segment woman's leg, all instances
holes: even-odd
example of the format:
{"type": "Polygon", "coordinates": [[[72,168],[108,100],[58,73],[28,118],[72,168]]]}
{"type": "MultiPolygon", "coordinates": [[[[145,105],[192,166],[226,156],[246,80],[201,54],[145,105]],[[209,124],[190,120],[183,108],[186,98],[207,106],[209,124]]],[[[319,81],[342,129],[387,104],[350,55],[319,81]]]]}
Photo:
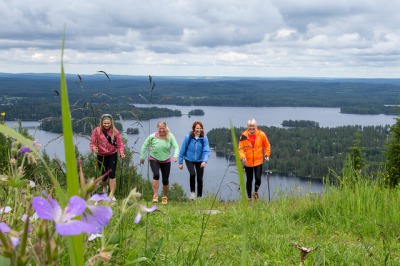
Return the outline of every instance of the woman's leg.
{"type": "Polygon", "coordinates": [[[201,162],[196,162],[195,165],[197,176],[197,197],[202,197],[203,186],[203,182],[204,168],[201,168],[201,162]]]}
{"type": "Polygon", "coordinates": [[[168,163],[164,163],[160,164],[161,174],[162,174],[163,192],[163,196],[167,196],[167,195],[169,188],[169,179],[171,164],[169,161],[168,163]]]}
{"type": "Polygon", "coordinates": [[[159,175],[160,168],[160,164],[154,160],[149,160],[151,169],[153,174],[152,185],[153,195],[158,195],[159,184],[159,180],[160,174],[159,175]]]}
{"type": "Polygon", "coordinates": [[[116,187],[116,172],[117,162],[118,158],[117,153],[113,153],[115,154],[110,155],[108,159],[109,159],[108,164],[109,169],[111,169],[111,171],[109,174],[110,195],[110,198],[113,198],[115,193],[116,187]]]}
{"type": "Polygon", "coordinates": [[[245,166],[246,179],[246,189],[249,200],[250,199],[252,198],[252,189],[253,175],[253,171],[254,167],[249,167],[245,166]]]}
{"type": "Polygon", "coordinates": [[[190,175],[190,191],[193,193],[195,193],[195,179],[196,175],[194,163],[190,161],[186,160],[185,161],[186,165],[190,175]]]}
{"type": "Polygon", "coordinates": [[[262,164],[254,167],[255,175],[255,192],[258,192],[260,185],[261,187],[261,182],[262,170],[263,166],[262,164]]]}

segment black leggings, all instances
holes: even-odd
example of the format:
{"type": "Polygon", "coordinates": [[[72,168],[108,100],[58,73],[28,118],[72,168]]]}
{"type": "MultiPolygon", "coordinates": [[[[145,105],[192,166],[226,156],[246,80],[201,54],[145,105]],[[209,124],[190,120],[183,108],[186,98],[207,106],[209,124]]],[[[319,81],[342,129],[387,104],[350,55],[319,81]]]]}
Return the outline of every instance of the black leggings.
{"type": "Polygon", "coordinates": [[[202,197],[203,184],[203,180],[204,168],[200,167],[202,162],[193,162],[186,160],[185,161],[186,165],[190,175],[190,191],[195,193],[196,175],[197,172],[197,197],[202,197]]]}
{"type": "Polygon", "coordinates": [[[255,192],[258,192],[258,190],[261,184],[261,179],[263,164],[252,167],[247,167],[246,165],[245,170],[247,179],[246,184],[246,189],[248,197],[249,198],[253,197],[252,196],[252,190],[253,174],[254,172],[255,182],[255,192]]]}
{"type": "Polygon", "coordinates": [[[149,160],[150,162],[150,166],[153,173],[153,179],[155,180],[159,180],[160,176],[160,171],[161,169],[162,179],[162,184],[165,186],[169,185],[169,179],[171,164],[171,162],[163,163],[159,163],[158,161],[154,160],[149,160]]]}
{"type": "Polygon", "coordinates": [[[117,158],[117,153],[113,153],[115,154],[107,155],[97,155],[98,165],[98,166],[101,170],[101,173],[104,174],[110,169],[111,169],[111,171],[107,176],[103,177],[102,181],[106,181],[109,179],[114,179],[116,176],[117,158]]]}

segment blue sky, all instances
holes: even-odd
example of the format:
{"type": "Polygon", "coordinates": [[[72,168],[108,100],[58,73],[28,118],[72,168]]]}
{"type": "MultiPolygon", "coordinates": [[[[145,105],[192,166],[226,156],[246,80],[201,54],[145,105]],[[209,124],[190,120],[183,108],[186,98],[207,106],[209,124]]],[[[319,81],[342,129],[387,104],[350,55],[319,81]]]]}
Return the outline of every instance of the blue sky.
{"type": "Polygon", "coordinates": [[[64,58],[65,72],[73,74],[94,74],[100,70],[113,74],[165,76],[211,76],[310,77],[400,78],[400,0],[206,0],[118,0],[58,1],[0,0],[0,72],[13,73],[60,73],[61,38],[65,29],[65,47],[64,58]]]}

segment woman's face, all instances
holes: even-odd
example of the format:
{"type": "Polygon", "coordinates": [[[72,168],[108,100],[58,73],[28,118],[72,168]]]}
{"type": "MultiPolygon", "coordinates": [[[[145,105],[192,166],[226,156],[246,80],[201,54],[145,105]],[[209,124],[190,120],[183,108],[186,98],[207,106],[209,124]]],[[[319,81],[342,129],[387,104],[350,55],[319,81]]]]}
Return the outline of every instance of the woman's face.
{"type": "Polygon", "coordinates": [[[111,120],[107,119],[106,119],[102,121],[102,125],[104,129],[108,130],[111,126],[111,120]]]}
{"type": "Polygon", "coordinates": [[[248,125],[248,131],[250,135],[254,135],[256,131],[256,127],[257,129],[256,125],[253,125],[252,124],[248,125]]]}
{"type": "Polygon", "coordinates": [[[163,124],[159,124],[157,128],[158,132],[158,135],[161,137],[165,137],[166,135],[166,126],[163,124]]]}
{"type": "Polygon", "coordinates": [[[203,129],[198,123],[195,127],[194,132],[196,135],[200,135],[203,130],[203,129]]]}

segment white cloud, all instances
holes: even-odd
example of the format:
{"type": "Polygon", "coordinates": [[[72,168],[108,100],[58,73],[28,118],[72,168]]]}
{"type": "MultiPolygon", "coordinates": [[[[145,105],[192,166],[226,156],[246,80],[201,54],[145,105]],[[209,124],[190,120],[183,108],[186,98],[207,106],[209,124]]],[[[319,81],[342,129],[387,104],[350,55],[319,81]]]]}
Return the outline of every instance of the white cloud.
{"type": "Polygon", "coordinates": [[[177,0],[156,0],[148,1],[132,0],[109,1],[105,0],[56,2],[49,0],[36,1],[34,5],[28,0],[0,1],[0,36],[0,72],[59,72],[61,40],[65,28],[65,70],[71,73],[91,74],[100,69],[112,74],[150,75],[212,75],[235,76],[312,76],[397,77],[400,63],[399,48],[400,31],[398,27],[400,20],[397,11],[400,7],[400,1],[380,0],[297,0],[209,0],[199,1],[177,0]]]}

